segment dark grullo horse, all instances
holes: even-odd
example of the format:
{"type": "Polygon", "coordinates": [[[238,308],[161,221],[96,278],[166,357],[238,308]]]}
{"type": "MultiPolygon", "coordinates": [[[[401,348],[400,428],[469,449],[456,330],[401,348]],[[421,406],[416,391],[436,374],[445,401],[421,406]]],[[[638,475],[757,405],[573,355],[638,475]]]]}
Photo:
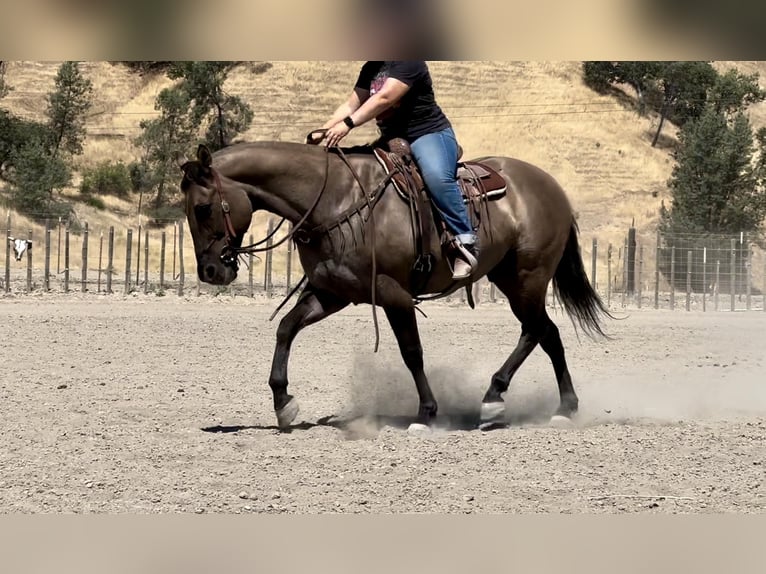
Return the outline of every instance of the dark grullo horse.
{"type": "MultiPolygon", "coordinates": [[[[185,210],[194,244],[200,281],[215,285],[227,285],[237,277],[239,255],[249,250],[241,245],[256,210],[266,210],[293,223],[293,231],[285,237],[295,241],[307,282],[293,308],[279,322],[269,382],[279,429],[288,428],[298,414],[297,402],[288,392],[287,366],[292,342],[300,330],[343,309],[348,305],[364,303],[382,307],[398,342],[403,360],[413,376],[419,397],[418,416],[411,429],[431,425],[438,409],[424,370],[423,354],[416,318],[416,299],[423,294],[449,294],[486,275],[510,301],[511,309],[521,324],[521,335],[512,353],[492,378],[481,404],[481,424],[492,424],[504,418],[504,395],[515,372],[539,343],[550,358],[559,388],[560,404],[552,420],[566,423],[578,410],[578,400],[568,368],[559,331],[546,312],[545,299],[549,281],[568,314],[588,334],[605,336],[600,325],[601,315],[610,316],[586,277],[579,250],[577,224],[570,204],[562,188],[549,174],[521,160],[503,157],[487,157],[480,160],[503,175],[507,183],[507,194],[487,203],[479,232],[481,247],[478,268],[470,279],[454,283],[437,234],[432,232],[430,250],[434,257],[434,268],[425,285],[415,294],[410,281],[415,255],[410,207],[394,190],[374,155],[300,143],[257,142],[236,144],[211,154],[205,146],[198,147],[196,161],[179,160],[184,176],[180,187],[185,195],[185,210]]],[[[457,359],[462,365],[469,357],[457,359]]]]}

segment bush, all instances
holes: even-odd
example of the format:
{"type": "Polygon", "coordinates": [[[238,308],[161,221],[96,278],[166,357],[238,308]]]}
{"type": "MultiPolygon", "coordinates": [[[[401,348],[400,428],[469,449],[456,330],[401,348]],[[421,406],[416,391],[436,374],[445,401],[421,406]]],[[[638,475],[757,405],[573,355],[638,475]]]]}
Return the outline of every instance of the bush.
{"type": "Polygon", "coordinates": [[[131,183],[131,187],[134,192],[138,192],[142,190],[146,191],[152,188],[152,179],[149,166],[144,161],[138,162],[133,161],[128,166],[129,175],[131,183]]]}
{"type": "Polygon", "coordinates": [[[84,203],[89,206],[93,207],[99,210],[105,210],[106,208],[105,202],[99,197],[91,195],[84,196],[84,203]]]}
{"type": "Polygon", "coordinates": [[[157,208],[148,209],[145,214],[149,220],[148,224],[151,226],[163,227],[186,216],[185,213],[180,207],[168,205],[157,208]]]}
{"type": "Polygon", "coordinates": [[[83,178],[80,187],[80,193],[87,196],[95,194],[108,195],[112,195],[123,198],[128,196],[132,188],[130,173],[127,166],[121,162],[114,163],[107,161],[101,163],[94,168],[88,168],[83,171],[83,178]]]}

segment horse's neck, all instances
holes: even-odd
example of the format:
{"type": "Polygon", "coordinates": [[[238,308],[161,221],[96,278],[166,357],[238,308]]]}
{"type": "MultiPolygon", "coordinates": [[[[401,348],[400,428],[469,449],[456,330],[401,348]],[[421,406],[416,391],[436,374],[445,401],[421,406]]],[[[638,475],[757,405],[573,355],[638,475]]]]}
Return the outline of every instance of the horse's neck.
{"type": "Polygon", "coordinates": [[[332,215],[337,208],[327,197],[337,191],[333,174],[333,165],[339,160],[323,149],[296,144],[274,142],[269,144],[248,144],[221,156],[219,162],[221,172],[233,179],[251,185],[247,192],[255,209],[262,209],[286,218],[294,223],[301,218],[311,209],[319,194],[323,194],[322,200],[311,218],[315,223],[332,215]]]}

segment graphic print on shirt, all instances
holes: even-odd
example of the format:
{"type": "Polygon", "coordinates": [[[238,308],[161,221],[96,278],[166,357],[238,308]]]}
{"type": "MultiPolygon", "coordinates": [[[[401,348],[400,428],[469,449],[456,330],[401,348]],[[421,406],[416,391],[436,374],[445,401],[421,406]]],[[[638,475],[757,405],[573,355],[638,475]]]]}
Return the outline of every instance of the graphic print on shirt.
{"type": "MultiPolygon", "coordinates": [[[[372,96],[381,90],[389,76],[389,65],[383,65],[371,82],[370,87],[370,95],[372,96]]],[[[388,119],[394,115],[396,109],[400,107],[401,102],[397,102],[388,109],[380,113],[376,119],[379,123],[388,119]]]]}
{"type": "Polygon", "coordinates": [[[385,82],[388,78],[388,66],[383,66],[373,79],[371,83],[370,90],[370,95],[373,95],[380,91],[385,82]]]}

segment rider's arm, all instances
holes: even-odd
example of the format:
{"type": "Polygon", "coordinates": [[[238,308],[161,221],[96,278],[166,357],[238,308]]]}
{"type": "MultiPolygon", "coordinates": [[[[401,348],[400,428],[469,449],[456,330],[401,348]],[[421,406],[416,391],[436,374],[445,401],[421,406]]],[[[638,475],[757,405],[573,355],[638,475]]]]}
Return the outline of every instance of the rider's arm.
{"type": "Polygon", "coordinates": [[[324,129],[328,129],[356,111],[369,99],[369,91],[356,87],[347,101],[340,105],[331,117],[322,127],[324,129]]]}
{"type": "Polygon", "coordinates": [[[368,98],[357,110],[350,114],[352,120],[357,127],[374,118],[397,103],[407,92],[411,88],[407,84],[397,79],[389,77],[378,92],[368,98]]]}

